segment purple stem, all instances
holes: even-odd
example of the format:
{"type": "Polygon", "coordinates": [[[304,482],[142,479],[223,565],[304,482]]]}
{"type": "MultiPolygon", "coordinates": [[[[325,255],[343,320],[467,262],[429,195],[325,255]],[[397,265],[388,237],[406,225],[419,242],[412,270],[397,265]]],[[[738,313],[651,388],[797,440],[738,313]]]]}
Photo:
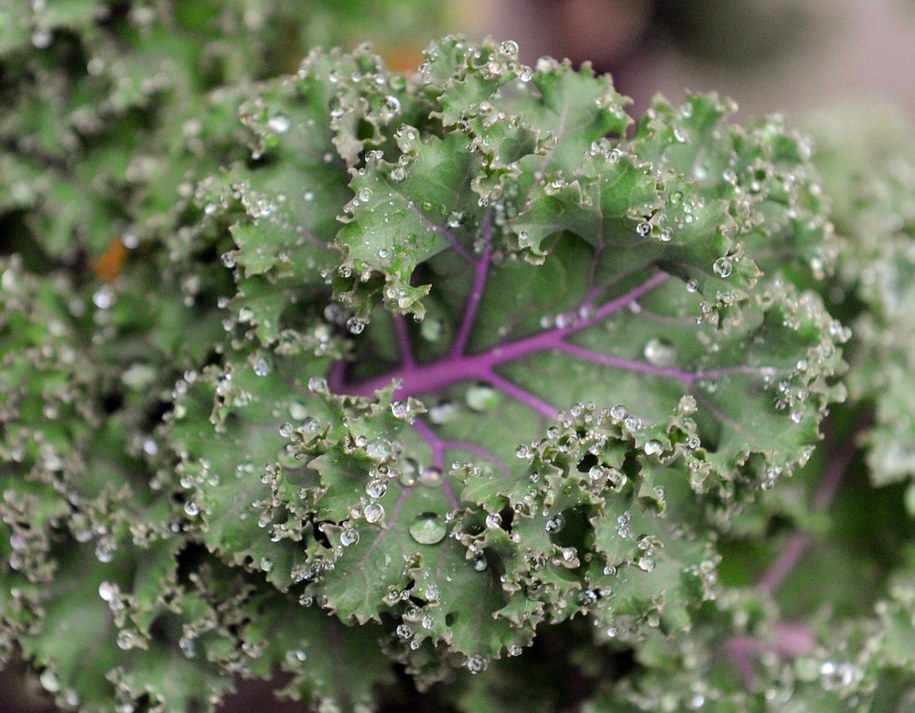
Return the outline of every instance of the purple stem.
{"type": "MultiPolygon", "coordinates": [[[[443,473],[442,489],[453,508],[459,507],[460,503],[447,480],[444,477],[444,453],[447,447],[446,442],[442,441],[426,423],[420,419],[416,419],[413,423],[413,426],[416,431],[430,446],[433,452],[433,466],[443,473]]],[[[412,489],[416,485],[405,488],[404,493],[412,489]]],[[[399,505],[394,507],[399,509],[399,505]]]]}
{"type": "MultiPolygon", "coordinates": [[[[789,538],[782,551],[760,579],[757,586],[771,593],[777,591],[794,569],[814,541],[812,536],[804,532],[795,532],[789,538]]],[[[811,497],[811,506],[813,510],[824,510],[832,503],[856,451],[855,438],[848,438],[829,460],[824,476],[811,497]]]]}
{"type": "Polygon", "coordinates": [[[413,423],[414,430],[429,444],[432,449],[433,455],[432,462],[434,467],[440,470],[443,470],[443,458],[444,448],[443,443],[426,423],[420,419],[416,419],[413,423]]]}
{"type": "Polygon", "coordinates": [[[558,416],[559,409],[540,399],[533,394],[496,374],[495,372],[490,372],[486,380],[521,403],[527,406],[542,416],[545,420],[553,420],[558,416]]]}
{"type": "Polygon", "coordinates": [[[346,388],[345,383],[346,362],[341,360],[333,363],[328,372],[327,381],[329,390],[333,393],[340,393],[346,388]]]}
{"type": "Polygon", "coordinates": [[[451,358],[456,358],[464,355],[471,331],[475,320],[485,287],[491,258],[492,221],[491,214],[487,213],[482,228],[484,247],[480,259],[475,262],[474,273],[474,279],[471,291],[451,354],[451,358]]]}
{"type": "Polygon", "coordinates": [[[453,233],[444,227],[431,220],[422,213],[414,204],[401,194],[401,195],[414,212],[427,229],[438,233],[447,239],[452,249],[463,259],[469,263],[475,263],[474,258],[464,247],[453,233]]]}
{"type": "MultiPolygon", "coordinates": [[[[627,306],[666,280],[668,276],[663,273],[657,273],[630,292],[601,306],[591,318],[579,321],[571,326],[553,329],[503,345],[498,345],[480,354],[465,356],[452,356],[430,364],[410,367],[405,366],[369,381],[354,385],[348,389],[353,395],[370,396],[389,385],[392,380],[399,379],[404,386],[395,391],[394,398],[401,399],[425,393],[436,392],[451,384],[466,381],[490,380],[495,384],[495,368],[502,364],[519,360],[536,352],[562,348],[566,337],[591,326],[627,306]]],[[[506,387],[506,391],[551,420],[556,416],[557,410],[503,379],[499,379],[499,384],[506,387]]]]}
{"type": "Polygon", "coordinates": [[[646,363],[610,356],[571,344],[564,342],[556,346],[562,351],[577,358],[601,365],[624,370],[648,374],[654,376],[675,379],[687,383],[691,383],[697,378],[697,374],[683,371],[675,368],[657,366],[646,363]]]}

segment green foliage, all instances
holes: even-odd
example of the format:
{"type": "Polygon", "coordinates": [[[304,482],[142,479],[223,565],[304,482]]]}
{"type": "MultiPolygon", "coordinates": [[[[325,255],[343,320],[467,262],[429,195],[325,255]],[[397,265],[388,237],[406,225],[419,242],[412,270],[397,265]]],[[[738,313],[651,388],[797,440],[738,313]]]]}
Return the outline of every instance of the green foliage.
{"type": "Polygon", "coordinates": [[[547,59],[526,67],[514,42],[471,44],[456,36],[431,44],[415,76],[392,73],[372,50],[312,50],[293,75],[257,82],[289,59],[273,57],[293,4],[108,8],[76,3],[2,35],[5,161],[2,216],[14,243],[0,267],[0,479],[0,655],[22,654],[60,706],[94,710],[209,710],[241,678],[292,674],[284,693],[326,710],[368,710],[398,700],[466,711],[550,710],[895,711],[913,703],[913,529],[900,485],[875,488],[911,477],[912,269],[912,163],[897,155],[898,168],[819,157],[835,207],[835,229],[807,141],[772,117],[741,128],[726,122],[731,106],[714,96],[691,96],[678,108],[660,98],[635,122],[608,78],[547,59]],[[781,583],[778,549],[820,538],[821,562],[781,583]],[[843,490],[826,512],[848,463],[868,466],[852,508],[843,490]],[[258,42],[229,40],[234,24],[254,17],[258,42]],[[66,53],[82,53],[87,72],[59,71],[66,53]],[[202,28],[219,27],[225,42],[200,43],[202,28]]]}

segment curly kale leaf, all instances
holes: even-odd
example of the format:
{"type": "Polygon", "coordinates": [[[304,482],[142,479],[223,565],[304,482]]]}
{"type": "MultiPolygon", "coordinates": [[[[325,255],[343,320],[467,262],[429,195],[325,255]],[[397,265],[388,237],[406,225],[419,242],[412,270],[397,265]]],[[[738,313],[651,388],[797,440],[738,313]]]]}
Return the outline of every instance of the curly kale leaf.
{"type": "Polygon", "coordinates": [[[813,279],[828,258],[827,230],[798,228],[798,207],[821,219],[809,180],[787,180],[791,162],[807,170],[800,142],[772,121],[748,135],[722,123],[726,110],[713,98],[691,98],[692,115],[656,106],[631,139],[623,135],[630,120],[608,80],[547,60],[530,69],[518,62],[513,43],[474,45],[450,37],[433,46],[414,81],[391,74],[367,49],[351,54],[313,52],[294,77],[264,86],[243,112],[255,154],[207,184],[198,196],[204,213],[230,220],[235,243],[225,262],[236,278],[222,357],[182,381],[166,437],[177,459],[178,495],[189,507],[188,526],[215,556],[353,625],[373,625],[382,650],[426,685],[523,650],[543,627],[583,615],[634,645],[655,630],[688,631],[700,603],[715,595],[716,537],[745,503],[808,460],[829,402],[842,398],[840,345],[847,335],[814,294],[797,288],[770,264],[782,249],[813,279]],[[722,169],[697,178],[686,152],[694,151],[760,185],[740,191],[722,169]]]}

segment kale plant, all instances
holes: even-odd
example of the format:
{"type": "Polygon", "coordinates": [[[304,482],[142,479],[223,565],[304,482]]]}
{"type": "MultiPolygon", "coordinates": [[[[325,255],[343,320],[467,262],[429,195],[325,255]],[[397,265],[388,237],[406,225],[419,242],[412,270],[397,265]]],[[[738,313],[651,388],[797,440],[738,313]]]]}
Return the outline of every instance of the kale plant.
{"type": "MultiPolygon", "coordinates": [[[[214,708],[237,680],[287,672],[284,693],[326,712],[426,707],[444,711],[906,711],[915,705],[915,555],[913,547],[913,246],[915,162],[895,152],[894,168],[820,154],[827,181],[812,167],[812,143],[775,116],[743,127],[727,122],[733,106],[715,96],[690,95],[680,107],[659,99],[635,122],[609,79],[547,58],[525,67],[514,42],[473,44],[451,36],[430,46],[414,76],[392,73],[371,49],[311,51],[294,75],[200,93],[190,138],[185,117],[146,134],[119,123],[105,152],[80,133],[85,156],[19,179],[46,192],[3,208],[16,245],[2,264],[0,415],[2,457],[0,654],[25,658],[61,707],[92,711],[197,710],[214,708]],[[149,149],[167,172],[132,181],[129,170],[149,149]],[[93,200],[119,216],[93,228],[93,200]],[[805,573],[795,565],[814,544],[822,555],[805,573]],[[116,222],[137,231],[108,247],[116,222]],[[146,135],[164,144],[121,146],[146,135]],[[80,178],[104,165],[100,184],[80,178]],[[836,231],[830,216],[830,191],[836,191],[836,231]]],[[[27,150],[16,144],[3,159],[25,171],[27,150]]]]}

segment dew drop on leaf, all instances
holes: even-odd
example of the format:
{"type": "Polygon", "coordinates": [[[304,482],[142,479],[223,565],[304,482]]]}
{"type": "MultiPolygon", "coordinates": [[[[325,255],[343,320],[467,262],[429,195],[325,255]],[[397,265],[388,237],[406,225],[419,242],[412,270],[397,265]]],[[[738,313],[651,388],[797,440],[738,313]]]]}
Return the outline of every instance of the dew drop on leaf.
{"type": "Polygon", "coordinates": [[[645,344],[643,351],[643,355],[648,362],[655,366],[661,366],[668,367],[676,364],[677,354],[675,348],[669,341],[659,338],[653,338],[645,344]]]}
{"type": "Polygon", "coordinates": [[[486,669],[486,661],[482,656],[474,655],[469,658],[466,664],[467,669],[473,674],[480,673],[486,669]]]}
{"type": "Polygon", "coordinates": [[[119,588],[117,584],[109,581],[102,581],[98,588],[98,594],[103,601],[110,603],[116,599],[119,593],[119,588]]]}
{"type": "Polygon", "coordinates": [[[367,444],[366,449],[366,453],[370,459],[377,461],[383,461],[390,457],[391,453],[391,443],[382,438],[376,438],[367,444]]]}
{"type": "Polygon", "coordinates": [[[644,452],[649,456],[653,455],[657,455],[663,451],[663,444],[659,441],[655,439],[651,439],[645,443],[644,448],[644,452]]]}
{"type": "Polygon", "coordinates": [[[444,401],[436,404],[429,408],[429,420],[436,425],[441,425],[451,421],[458,416],[459,411],[457,405],[452,402],[444,401]]]}
{"type": "Polygon", "coordinates": [[[411,404],[407,401],[393,401],[390,407],[391,411],[395,418],[402,420],[406,419],[411,415],[412,411],[411,404]]]}
{"type": "Polygon", "coordinates": [[[300,649],[295,649],[287,652],[286,655],[286,659],[289,663],[293,664],[303,662],[308,658],[306,652],[300,649]]]}
{"type": "Polygon", "coordinates": [[[488,384],[483,383],[479,383],[469,387],[465,395],[465,399],[468,407],[475,411],[480,412],[489,411],[497,405],[498,401],[498,395],[496,390],[488,384]]]}
{"type": "Polygon", "coordinates": [[[422,323],[420,327],[420,336],[425,340],[431,342],[435,342],[441,337],[443,329],[442,321],[434,318],[427,318],[422,323]]]}
{"type": "Polygon", "coordinates": [[[367,522],[372,523],[378,523],[384,516],[385,512],[383,506],[376,503],[371,503],[365,506],[364,516],[367,522]]]}
{"type": "Polygon", "coordinates": [[[372,498],[379,499],[383,497],[387,489],[387,485],[385,481],[377,478],[374,478],[369,481],[365,488],[367,495],[372,498]]]}
{"type": "Polygon", "coordinates": [[[406,487],[410,487],[415,484],[419,473],[419,466],[417,462],[410,458],[404,460],[398,479],[401,484],[406,487]]]}
{"type": "Polygon", "coordinates": [[[288,116],[282,113],[277,113],[268,120],[267,124],[269,129],[278,134],[283,134],[287,132],[291,126],[291,122],[288,116]]]}
{"type": "Polygon", "coordinates": [[[439,487],[443,482],[443,478],[441,469],[434,467],[426,467],[421,470],[417,479],[420,485],[428,487],[439,487]]]}
{"type": "Polygon", "coordinates": [[[39,675],[39,682],[44,689],[50,693],[55,693],[60,690],[60,682],[55,672],[50,669],[46,669],[39,675]]]}
{"type": "Polygon", "coordinates": [[[351,527],[349,528],[344,528],[340,534],[340,541],[343,546],[346,547],[356,544],[359,540],[359,535],[358,531],[351,527]]]}
{"type": "Polygon", "coordinates": [[[447,532],[447,528],[443,520],[437,513],[427,512],[417,516],[409,526],[409,532],[412,538],[419,544],[430,545],[436,544],[442,541],[445,537],[447,532]]]}
{"type": "Polygon", "coordinates": [[[565,521],[562,514],[556,514],[548,519],[545,525],[546,532],[552,533],[559,532],[564,527],[565,521]]]}
{"type": "Polygon", "coordinates": [[[732,262],[730,258],[726,257],[720,257],[713,264],[713,270],[720,278],[726,278],[732,273],[732,262]]]}
{"type": "Polygon", "coordinates": [[[264,377],[268,375],[271,371],[271,367],[268,361],[263,357],[259,357],[254,361],[253,370],[257,376],[264,377]]]}

